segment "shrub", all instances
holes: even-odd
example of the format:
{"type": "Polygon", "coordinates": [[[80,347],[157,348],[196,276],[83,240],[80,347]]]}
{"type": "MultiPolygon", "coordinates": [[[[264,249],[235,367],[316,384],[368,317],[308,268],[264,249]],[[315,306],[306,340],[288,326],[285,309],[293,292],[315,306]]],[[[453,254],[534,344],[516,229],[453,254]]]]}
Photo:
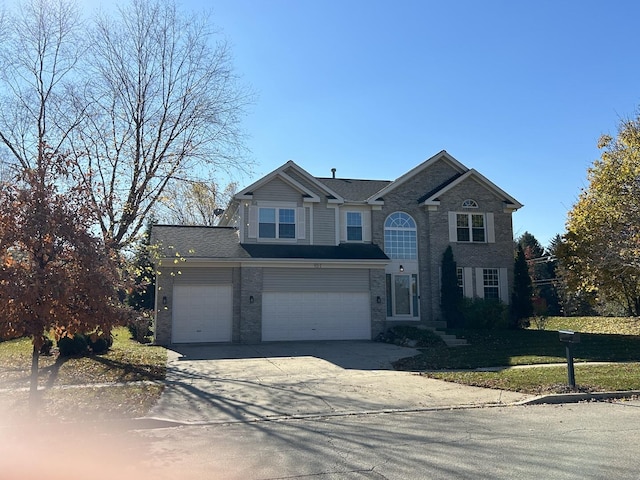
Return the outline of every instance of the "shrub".
{"type": "Polygon", "coordinates": [[[44,341],[44,342],[40,349],[40,355],[50,356],[51,354],[51,350],[53,346],[53,341],[45,336],[44,341]]]}
{"type": "Polygon", "coordinates": [[[382,342],[395,344],[400,346],[419,347],[427,347],[442,344],[442,340],[437,334],[430,330],[418,328],[414,326],[407,326],[399,325],[391,328],[382,334],[378,336],[376,340],[382,342]]]}
{"type": "Polygon", "coordinates": [[[148,337],[151,333],[150,329],[152,322],[152,318],[149,312],[142,312],[142,314],[136,316],[132,319],[128,325],[128,328],[131,334],[132,338],[140,343],[148,343],[148,337]]]}
{"type": "Polygon", "coordinates": [[[94,333],[86,336],[88,345],[91,350],[93,354],[104,354],[110,349],[113,344],[113,340],[112,336],[102,333],[94,333]]]}
{"type": "Polygon", "coordinates": [[[66,357],[69,356],[82,355],[86,353],[88,349],[87,341],[84,335],[80,334],[76,334],[72,337],[66,336],[60,338],[57,343],[59,348],[60,356],[66,357]]]}
{"type": "Polygon", "coordinates": [[[509,322],[507,306],[498,300],[490,300],[475,298],[464,298],[461,307],[463,322],[463,327],[471,329],[497,329],[506,328],[509,322]]]}

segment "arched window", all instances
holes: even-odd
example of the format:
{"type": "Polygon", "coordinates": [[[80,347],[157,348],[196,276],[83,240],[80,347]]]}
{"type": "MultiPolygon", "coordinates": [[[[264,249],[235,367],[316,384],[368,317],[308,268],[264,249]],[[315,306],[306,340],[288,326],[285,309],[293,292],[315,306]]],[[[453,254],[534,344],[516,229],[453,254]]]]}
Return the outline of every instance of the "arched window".
{"type": "Polygon", "coordinates": [[[462,208],[478,208],[478,205],[476,201],[472,199],[466,199],[462,204],[462,208]]]}
{"type": "Polygon", "coordinates": [[[404,212],[395,212],[388,216],[384,224],[384,250],[386,255],[392,259],[417,259],[417,241],[416,224],[413,218],[404,212]]]}

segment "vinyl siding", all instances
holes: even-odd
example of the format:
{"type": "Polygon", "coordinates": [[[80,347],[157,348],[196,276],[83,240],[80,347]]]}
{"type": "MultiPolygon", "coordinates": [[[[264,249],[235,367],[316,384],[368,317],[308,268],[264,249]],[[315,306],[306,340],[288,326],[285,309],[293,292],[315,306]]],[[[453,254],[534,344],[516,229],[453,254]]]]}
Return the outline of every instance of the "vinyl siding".
{"type": "Polygon", "coordinates": [[[276,178],[262,186],[253,193],[253,200],[258,201],[294,202],[298,204],[302,202],[302,194],[291,186],[278,178],[276,178]]]}
{"type": "Polygon", "coordinates": [[[263,274],[263,291],[305,292],[369,292],[369,271],[365,269],[309,269],[265,268],[263,274]]]}
{"type": "Polygon", "coordinates": [[[181,268],[181,274],[174,277],[174,285],[209,285],[232,284],[232,268],[195,268],[181,268]]]}
{"type": "Polygon", "coordinates": [[[336,240],[335,209],[329,208],[323,204],[313,204],[313,223],[313,245],[336,245],[336,240]]]}

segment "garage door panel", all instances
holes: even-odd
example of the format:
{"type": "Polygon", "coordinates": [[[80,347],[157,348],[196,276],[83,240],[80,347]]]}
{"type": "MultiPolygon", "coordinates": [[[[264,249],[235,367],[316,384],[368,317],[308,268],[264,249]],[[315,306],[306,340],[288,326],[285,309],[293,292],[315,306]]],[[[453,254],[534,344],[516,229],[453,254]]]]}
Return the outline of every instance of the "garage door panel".
{"type": "Polygon", "coordinates": [[[172,343],[228,342],[232,340],[232,285],[176,285],[173,290],[172,343]]]}
{"type": "Polygon", "coordinates": [[[263,297],[263,325],[262,332],[264,341],[290,340],[324,340],[371,339],[370,304],[370,298],[369,293],[363,292],[264,292],[263,297]]]}

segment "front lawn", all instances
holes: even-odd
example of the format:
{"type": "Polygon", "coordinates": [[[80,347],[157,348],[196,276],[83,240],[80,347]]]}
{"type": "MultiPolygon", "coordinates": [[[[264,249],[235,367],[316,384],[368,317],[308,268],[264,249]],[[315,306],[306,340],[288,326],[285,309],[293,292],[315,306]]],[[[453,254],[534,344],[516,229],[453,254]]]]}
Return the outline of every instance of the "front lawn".
{"type": "MultiPolygon", "coordinates": [[[[164,379],[166,372],[166,350],[161,347],[140,344],[132,340],[126,327],[114,330],[114,344],[107,354],[65,358],[55,355],[39,357],[39,380],[41,407],[40,414],[61,420],[114,418],[130,418],[143,415],[155,404],[164,387],[156,381],[164,379]]],[[[5,416],[10,411],[12,417],[27,414],[29,378],[31,359],[31,343],[27,338],[0,343],[0,408],[5,416]]]]}
{"type": "Polygon", "coordinates": [[[559,341],[557,329],[568,329],[581,332],[581,343],[574,347],[576,367],[576,382],[581,389],[591,391],[622,390],[640,390],[640,364],[635,362],[640,362],[640,323],[637,319],[594,317],[579,317],[575,318],[555,317],[549,319],[544,330],[467,330],[454,332],[460,337],[467,338],[469,346],[449,348],[442,342],[434,342],[426,348],[421,348],[421,355],[400,360],[393,366],[401,370],[425,371],[430,377],[474,385],[533,393],[563,390],[567,382],[566,367],[546,367],[519,369],[503,369],[493,372],[466,371],[462,372],[434,372],[438,370],[472,370],[488,367],[501,367],[558,363],[566,363],[565,346],[559,341]],[[581,362],[632,362],[616,365],[580,365],[581,362]]]}

